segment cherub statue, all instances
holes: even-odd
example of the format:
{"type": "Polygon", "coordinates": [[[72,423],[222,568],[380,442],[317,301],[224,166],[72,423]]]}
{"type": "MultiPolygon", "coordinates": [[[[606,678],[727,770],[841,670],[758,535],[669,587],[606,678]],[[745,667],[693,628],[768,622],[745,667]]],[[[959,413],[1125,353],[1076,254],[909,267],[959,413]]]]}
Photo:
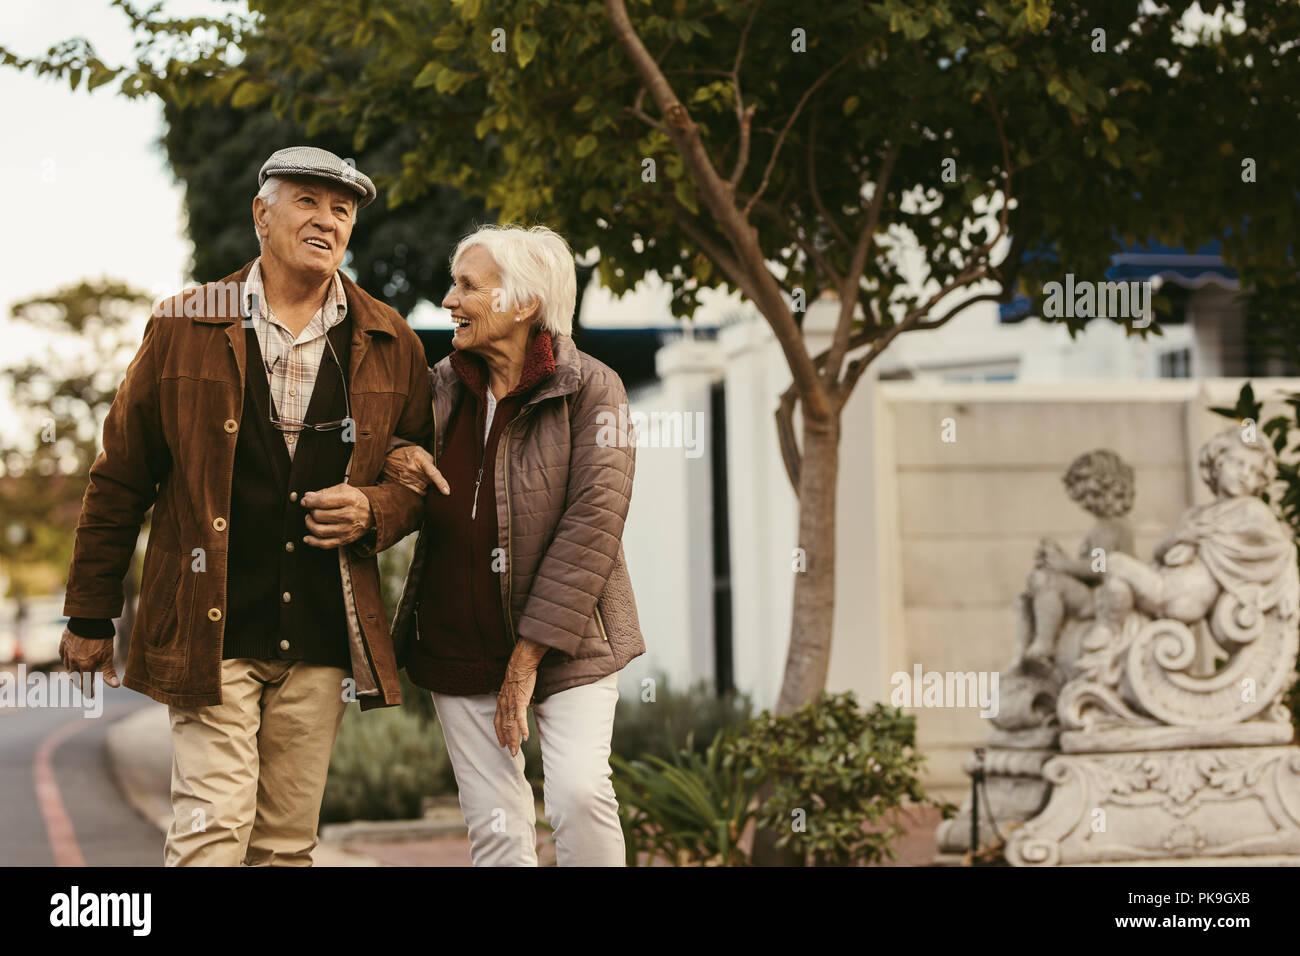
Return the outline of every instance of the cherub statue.
{"type": "MultiPolygon", "coordinates": [[[[1189,625],[1206,619],[1225,590],[1242,610],[1240,625],[1276,608],[1282,620],[1295,620],[1300,589],[1295,570],[1296,548],[1291,532],[1259,497],[1277,475],[1276,453],[1266,440],[1247,440],[1238,426],[1216,434],[1201,448],[1198,463],[1201,476],[1216,497],[1215,502],[1187,509],[1173,531],[1156,546],[1151,565],[1126,555],[1112,555],[1098,599],[1097,626],[1087,645],[1099,649],[1118,629],[1128,611],[1134,607],[1153,618],[1169,618],[1189,625]]],[[[1214,621],[1221,631],[1231,623],[1214,621]]]]}
{"type": "Polygon", "coordinates": [[[1035,557],[1035,567],[1027,579],[1027,591],[1017,600],[1020,611],[1016,652],[1012,670],[1032,662],[1051,666],[1063,622],[1072,619],[1092,619],[1095,612],[1094,591],[1103,579],[1113,554],[1133,551],[1133,535],[1127,516],[1132,507],[1134,496],[1134,471],[1114,451],[1098,449],[1075,458],[1063,478],[1069,497],[1098,519],[1081,543],[1077,558],[1069,558],[1055,541],[1041,538],[1035,557]]]}

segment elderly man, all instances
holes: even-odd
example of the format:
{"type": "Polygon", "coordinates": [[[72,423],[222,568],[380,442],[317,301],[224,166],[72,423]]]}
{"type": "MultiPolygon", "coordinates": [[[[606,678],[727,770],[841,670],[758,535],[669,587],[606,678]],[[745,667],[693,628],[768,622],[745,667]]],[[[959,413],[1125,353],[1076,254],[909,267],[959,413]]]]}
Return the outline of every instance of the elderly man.
{"type": "Polygon", "coordinates": [[[155,310],[105,421],[102,452],[92,466],[77,532],[64,612],[71,618],[60,649],[66,665],[79,672],[103,671],[108,684],[118,686],[112,665],[113,624],[123,605],[123,584],[145,512],[154,506],[124,684],[169,706],[174,752],[172,779],[173,821],[164,846],[166,865],[310,865],[330,754],[348,700],[360,699],[362,710],[400,703],[397,669],[381,599],[376,557],[424,508],[421,497],[395,483],[378,483],[390,439],[424,441],[431,426],[431,397],[424,351],[416,335],[395,311],[370,297],[339,271],[358,212],[376,197],[371,180],[327,150],[296,146],[275,152],[262,167],[252,213],[262,254],[234,275],[164,302],[155,310]]]}

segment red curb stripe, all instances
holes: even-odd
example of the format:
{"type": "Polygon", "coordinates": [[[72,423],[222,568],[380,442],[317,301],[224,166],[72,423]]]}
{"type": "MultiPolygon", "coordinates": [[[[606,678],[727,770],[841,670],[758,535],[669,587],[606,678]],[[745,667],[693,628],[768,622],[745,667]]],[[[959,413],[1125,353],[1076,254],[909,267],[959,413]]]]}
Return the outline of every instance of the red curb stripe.
{"type": "Polygon", "coordinates": [[[33,773],[38,805],[42,814],[56,867],[85,867],[86,863],[78,845],[72,823],[65,809],[54,773],[52,762],[53,753],[59,745],[82,730],[86,723],[85,718],[78,714],[40,742],[35,754],[33,773]]]}

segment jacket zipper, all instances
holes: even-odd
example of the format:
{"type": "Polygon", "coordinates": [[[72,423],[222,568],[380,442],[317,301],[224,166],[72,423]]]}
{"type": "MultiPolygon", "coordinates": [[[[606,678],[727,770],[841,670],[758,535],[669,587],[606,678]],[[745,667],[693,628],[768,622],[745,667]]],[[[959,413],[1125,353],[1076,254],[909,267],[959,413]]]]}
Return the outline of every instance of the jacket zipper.
{"type": "Polygon", "coordinates": [[[488,441],[486,434],[483,440],[483,451],[481,452],[480,463],[477,471],[471,515],[471,520],[476,520],[477,504],[477,499],[482,478],[488,441]]]}
{"type": "Polygon", "coordinates": [[[603,622],[603,618],[598,603],[595,609],[595,615],[602,638],[607,643],[609,639],[603,622]]]}
{"type": "Polygon", "coordinates": [[[503,600],[503,608],[506,615],[512,648],[517,642],[513,626],[511,599],[513,570],[511,554],[512,548],[512,536],[509,479],[509,462],[508,453],[509,441],[514,425],[523,419],[534,406],[528,404],[521,412],[506,428],[504,439],[504,462],[503,467],[507,509],[507,533],[506,566],[505,570],[507,587],[503,600]]]}

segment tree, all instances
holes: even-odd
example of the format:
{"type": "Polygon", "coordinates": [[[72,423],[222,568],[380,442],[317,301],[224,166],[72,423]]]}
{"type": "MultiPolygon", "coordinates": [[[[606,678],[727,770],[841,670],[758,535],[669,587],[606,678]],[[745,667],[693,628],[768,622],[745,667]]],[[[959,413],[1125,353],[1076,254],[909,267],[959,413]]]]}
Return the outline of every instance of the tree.
{"type": "MultiPolygon", "coordinates": [[[[12,319],[41,330],[46,353],[21,360],[3,370],[10,380],[21,429],[30,439],[4,452],[0,498],[0,555],[12,566],[45,579],[45,585],[63,581],[71,557],[73,541],[67,530],[76,522],[85,489],[85,476],[98,453],[101,428],[125,369],[138,344],[138,330],[151,305],[148,294],[115,280],[84,280],[13,305],[12,319]]],[[[121,636],[128,639],[134,617],[134,574],[128,573],[121,636]]],[[[20,613],[24,590],[35,589],[25,578],[16,577],[13,584],[20,613]]]]}
{"type": "MultiPolygon", "coordinates": [[[[0,50],[0,62],[95,83],[118,81],[124,95],[273,107],[314,129],[350,132],[359,151],[380,131],[411,127],[416,138],[386,190],[389,209],[417,200],[437,183],[481,199],[504,220],[536,216],[563,232],[576,250],[600,249],[600,281],[620,295],[653,270],[672,284],[674,314],[690,314],[700,288],[728,286],[751,300],[775,333],[794,380],[775,410],[782,454],[799,502],[799,539],[808,569],[796,577],[791,639],[777,713],[790,713],[825,687],[834,607],[835,521],[841,412],[864,372],[900,334],[939,328],[976,302],[1008,299],[1019,290],[1041,299],[1043,282],[1069,274],[1098,280],[1122,240],[1158,239],[1193,246],[1225,234],[1224,255],[1249,281],[1253,269],[1285,267],[1294,230],[1296,143],[1276,135],[1295,124],[1297,9],[1287,0],[1260,0],[1239,11],[1241,27],[1195,36],[1179,26],[1191,2],[1136,6],[1129,0],[829,0],[814,9],[754,0],[675,0],[668,16],[644,0],[555,0],[422,2],[252,0],[249,19],[169,20],[115,0],[147,39],[136,64],[109,69],[85,41],[69,41],[34,61],[0,50]],[[805,338],[801,305],[826,290],[840,305],[830,347],[814,355],[805,338]],[[332,73],[322,51],[354,51],[364,64],[357,75],[332,73]]],[[[1060,319],[1074,334],[1087,318],[1060,319]]],[[[1126,320],[1132,334],[1157,333],[1126,320]]]]}

